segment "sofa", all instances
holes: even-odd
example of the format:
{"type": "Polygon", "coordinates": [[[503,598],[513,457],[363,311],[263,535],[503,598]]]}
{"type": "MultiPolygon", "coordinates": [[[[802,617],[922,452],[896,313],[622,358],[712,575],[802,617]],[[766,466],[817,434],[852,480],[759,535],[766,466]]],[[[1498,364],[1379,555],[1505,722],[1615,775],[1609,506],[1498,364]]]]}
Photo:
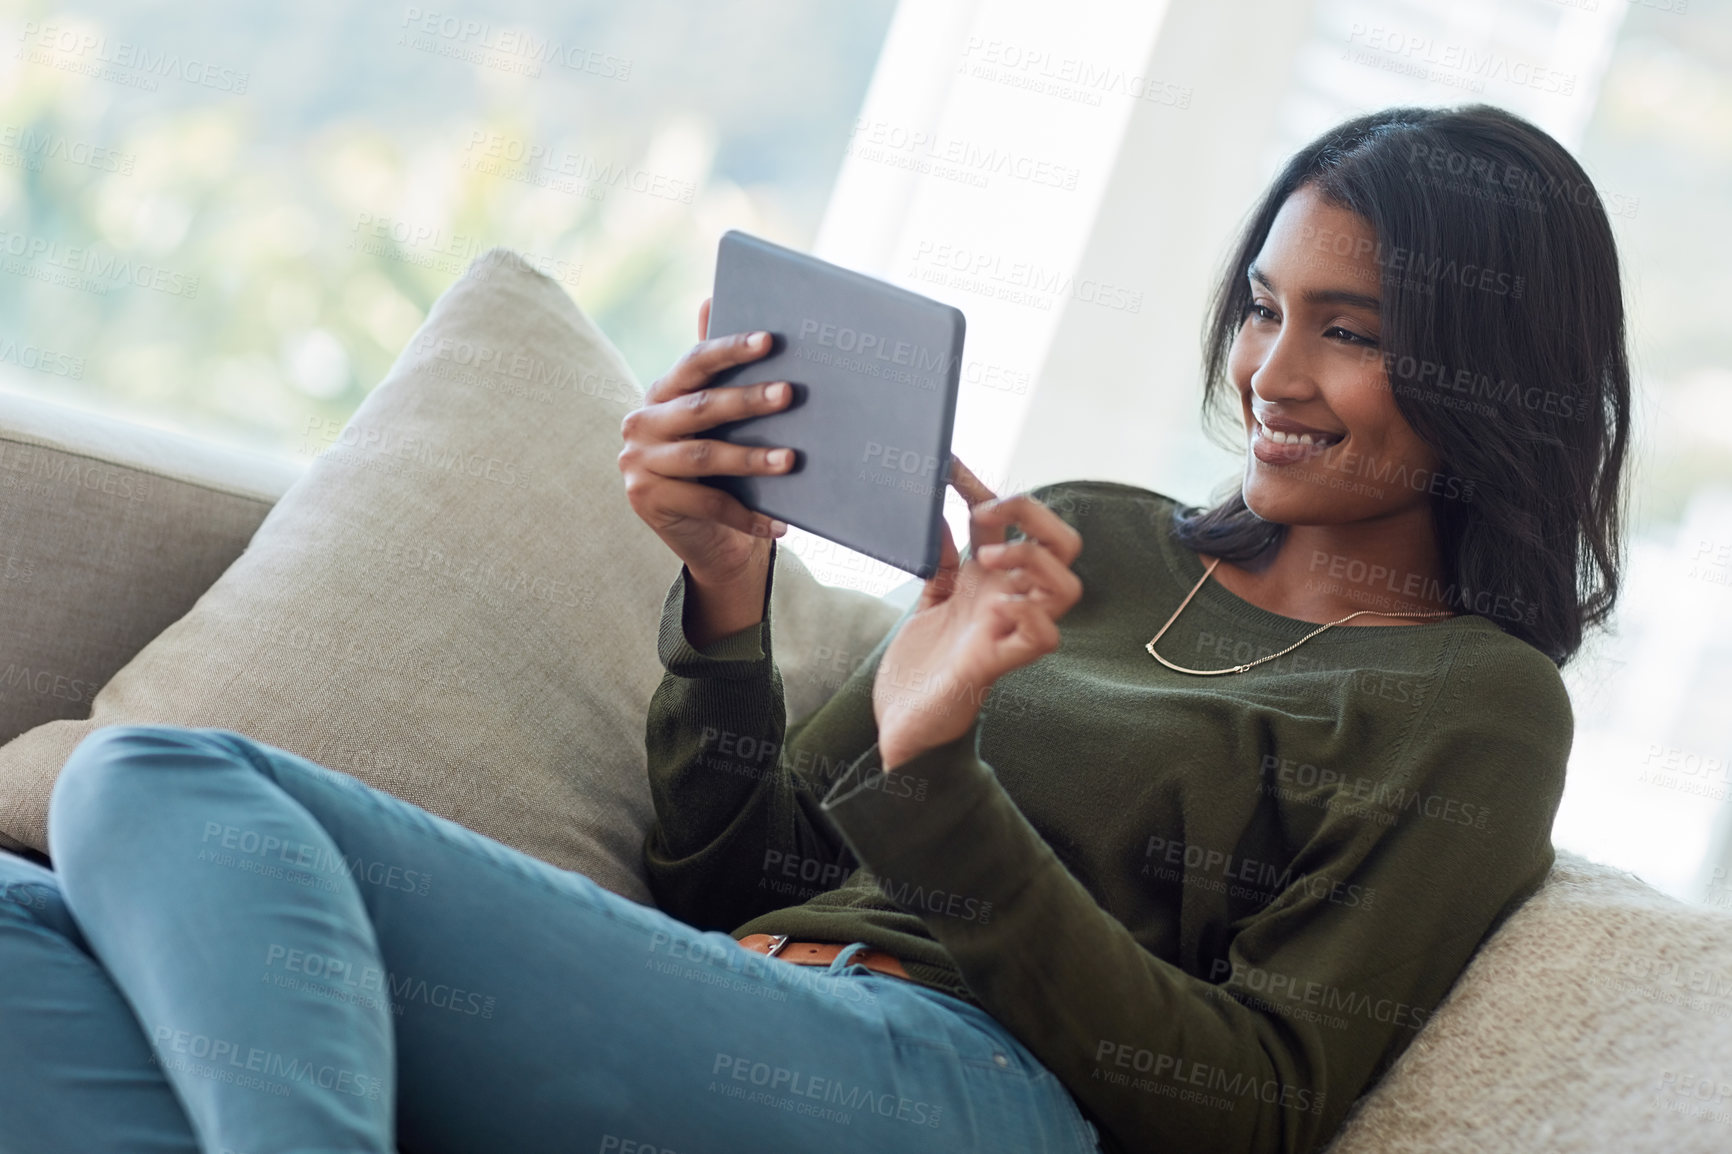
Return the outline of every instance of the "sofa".
{"type": "MultiPolygon", "coordinates": [[[[291,456],[251,453],[0,390],[0,849],[44,861],[47,792],[68,752],[94,726],[128,720],[230,727],[313,758],[646,904],[651,902],[638,857],[652,813],[644,774],[643,717],[660,673],[654,627],[679,563],[629,511],[616,465],[620,420],[643,391],[613,346],[561,288],[507,249],[483,253],[440,299],[388,375],[347,422],[309,421],[291,456]]],[[[1732,914],[1676,902],[1624,872],[1563,852],[1541,890],[1497,929],[1394,1067],[1359,1102],[1328,1149],[1334,1154],[1470,1151],[1732,1151],[1732,914]]],[[[896,623],[914,585],[882,598],[820,582],[784,547],[773,588],[778,660],[791,722],[819,707],[896,623]]]]}

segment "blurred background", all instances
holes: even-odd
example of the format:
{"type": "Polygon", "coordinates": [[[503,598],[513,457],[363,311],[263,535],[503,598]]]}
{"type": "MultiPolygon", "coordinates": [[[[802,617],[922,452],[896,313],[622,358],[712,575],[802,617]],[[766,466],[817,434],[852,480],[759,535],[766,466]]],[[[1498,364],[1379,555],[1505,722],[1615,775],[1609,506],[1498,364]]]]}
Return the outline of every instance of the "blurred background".
{"type": "MultiPolygon", "coordinates": [[[[1621,244],[1637,389],[1629,564],[1619,618],[1567,668],[1578,728],[1556,841],[1687,900],[1732,908],[1732,333],[1717,280],[1732,263],[1732,3],[1704,0],[811,0],[464,0],[448,5],[6,0],[0,63],[0,386],[302,461],[310,422],[347,419],[467,261],[493,244],[512,246],[562,283],[649,383],[692,343],[721,232],[738,227],[958,305],[970,321],[954,451],[1001,493],[1077,477],[1124,481],[1202,503],[1242,466],[1202,434],[1197,409],[1202,310],[1235,229],[1286,155],[1332,122],[1386,105],[1491,102],[1531,118],[1574,151],[1598,186],[1621,244]]],[[[907,575],[795,529],[786,540],[822,580],[905,599],[907,575]]],[[[951,494],[952,529],[964,534],[961,501],[951,494]]]]}

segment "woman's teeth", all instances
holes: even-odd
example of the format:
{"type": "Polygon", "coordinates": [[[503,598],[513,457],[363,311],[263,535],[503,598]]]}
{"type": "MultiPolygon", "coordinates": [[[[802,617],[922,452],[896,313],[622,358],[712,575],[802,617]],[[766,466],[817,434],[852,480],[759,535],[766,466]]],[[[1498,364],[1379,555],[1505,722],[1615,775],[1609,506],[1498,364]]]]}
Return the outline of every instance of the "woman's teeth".
{"type": "Polygon", "coordinates": [[[1258,422],[1258,429],[1264,437],[1277,444],[1320,445],[1331,445],[1343,439],[1341,435],[1305,434],[1292,434],[1270,429],[1258,422]]]}

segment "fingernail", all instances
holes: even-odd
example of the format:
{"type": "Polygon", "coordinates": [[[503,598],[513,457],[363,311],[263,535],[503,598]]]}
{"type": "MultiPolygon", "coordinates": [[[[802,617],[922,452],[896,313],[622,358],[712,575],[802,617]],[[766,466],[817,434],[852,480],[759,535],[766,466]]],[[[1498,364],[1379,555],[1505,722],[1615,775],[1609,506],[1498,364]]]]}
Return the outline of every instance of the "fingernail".
{"type": "Polygon", "coordinates": [[[754,348],[762,347],[769,340],[769,333],[760,331],[751,334],[747,339],[748,346],[754,348]]]}
{"type": "Polygon", "coordinates": [[[768,386],[766,390],[766,397],[769,401],[779,403],[786,397],[788,390],[788,384],[781,382],[777,382],[768,386]]]}
{"type": "Polygon", "coordinates": [[[790,463],[792,456],[791,450],[785,449],[774,449],[768,455],[769,464],[780,469],[790,463]]]}
{"type": "Polygon", "coordinates": [[[785,534],[789,527],[786,523],[779,520],[772,520],[772,532],[778,536],[785,534]]]}

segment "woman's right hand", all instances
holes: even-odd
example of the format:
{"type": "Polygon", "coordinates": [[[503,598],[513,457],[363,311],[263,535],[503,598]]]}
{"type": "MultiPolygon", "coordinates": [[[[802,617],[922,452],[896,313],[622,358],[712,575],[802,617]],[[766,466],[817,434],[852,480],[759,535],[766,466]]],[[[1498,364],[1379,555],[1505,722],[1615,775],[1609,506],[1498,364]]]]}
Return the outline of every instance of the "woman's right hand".
{"type": "MultiPolygon", "coordinates": [[[[684,562],[696,580],[720,587],[748,574],[768,552],[770,540],[787,532],[786,524],[748,509],[729,493],[695,479],[702,476],[786,473],[793,463],[793,450],[749,447],[697,436],[715,425],[786,408],[793,393],[787,381],[739,387],[706,388],[720,370],[762,358],[772,347],[768,334],[741,333],[701,340],[647,389],[642,406],[628,413],[621,424],[624,446],[617,457],[631,507],[684,562]]],[[[707,331],[710,302],[706,297],[699,309],[699,337],[707,331]]]]}

